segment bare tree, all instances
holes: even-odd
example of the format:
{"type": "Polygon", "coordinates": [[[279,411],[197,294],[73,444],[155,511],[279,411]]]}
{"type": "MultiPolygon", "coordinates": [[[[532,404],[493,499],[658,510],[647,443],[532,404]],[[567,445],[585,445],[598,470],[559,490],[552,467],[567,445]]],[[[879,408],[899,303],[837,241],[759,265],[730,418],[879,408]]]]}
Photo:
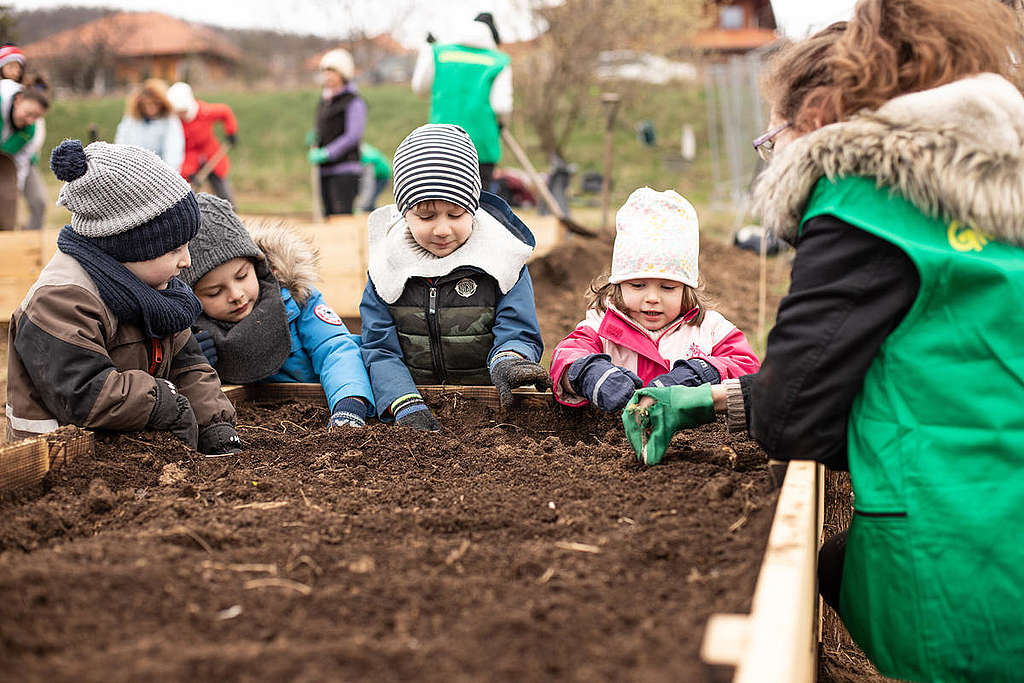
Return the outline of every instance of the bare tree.
{"type": "Polygon", "coordinates": [[[565,158],[564,147],[596,82],[595,71],[600,54],[608,50],[625,49],[660,54],[675,52],[689,43],[695,31],[705,24],[704,0],[567,0],[554,4],[548,0],[531,0],[532,12],[538,23],[537,45],[515,62],[516,87],[521,96],[521,110],[537,132],[543,152],[565,158]]]}

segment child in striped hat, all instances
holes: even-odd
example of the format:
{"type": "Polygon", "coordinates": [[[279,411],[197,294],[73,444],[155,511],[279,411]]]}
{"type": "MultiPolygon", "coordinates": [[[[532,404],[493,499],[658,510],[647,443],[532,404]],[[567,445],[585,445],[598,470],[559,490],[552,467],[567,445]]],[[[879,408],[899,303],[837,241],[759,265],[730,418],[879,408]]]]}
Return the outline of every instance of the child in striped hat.
{"type": "Polygon", "coordinates": [[[457,125],[429,124],[416,129],[399,145],[394,157],[394,186],[396,203],[374,211],[369,218],[369,277],[361,303],[363,354],[379,414],[404,426],[435,432],[441,427],[419,394],[416,384],[496,385],[503,408],[512,405],[512,388],[532,384],[544,390],[551,383],[541,364],[542,340],[536,314],[532,282],[525,263],[536,242],[532,234],[503,199],[481,190],[477,152],[467,133],[457,125]]]}

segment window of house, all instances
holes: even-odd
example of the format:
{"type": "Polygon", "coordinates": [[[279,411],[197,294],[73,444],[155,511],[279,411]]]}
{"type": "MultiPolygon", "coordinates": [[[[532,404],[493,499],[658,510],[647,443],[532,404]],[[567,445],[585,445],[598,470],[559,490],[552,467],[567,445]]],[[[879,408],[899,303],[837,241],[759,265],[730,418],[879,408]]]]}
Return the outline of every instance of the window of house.
{"type": "Polygon", "coordinates": [[[744,27],[745,21],[744,8],[741,6],[722,6],[720,9],[720,15],[719,19],[720,27],[724,29],[740,29],[744,27]]]}

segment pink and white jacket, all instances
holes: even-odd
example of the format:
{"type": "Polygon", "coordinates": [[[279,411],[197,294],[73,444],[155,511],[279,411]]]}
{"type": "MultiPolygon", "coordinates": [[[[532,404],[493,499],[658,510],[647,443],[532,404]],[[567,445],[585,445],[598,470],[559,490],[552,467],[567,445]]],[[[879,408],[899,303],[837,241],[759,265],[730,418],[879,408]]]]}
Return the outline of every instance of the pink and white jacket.
{"type": "Polygon", "coordinates": [[[711,364],[720,374],[722,380],[757,372],[761,364],[742,332],[716,311],[706,311],[700,327],[688,325],[681,319],[658,331],[650,332],[610,304],[605,313],[590,309],[585,320],[579,323],[574,331],[560,342],[553,353],[550,372],[555,397],[562,405],[581,406],[588,403],[587,399],[576,394],[569,385],[565,373],[571,363],[583,356],[598,353],[608,354],[612,363],[636,373],[646,385],[655,378],[671,370],[676,361],[698,357],[711,364]]]}

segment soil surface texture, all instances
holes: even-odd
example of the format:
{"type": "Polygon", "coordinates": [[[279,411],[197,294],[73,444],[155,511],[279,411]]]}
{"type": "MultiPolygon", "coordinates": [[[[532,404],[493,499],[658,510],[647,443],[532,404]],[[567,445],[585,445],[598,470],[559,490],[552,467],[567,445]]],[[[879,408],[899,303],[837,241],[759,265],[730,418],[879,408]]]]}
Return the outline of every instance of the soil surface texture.
{"type": "Polygon", "coordinates": [[[636,463],[616,418],[585,410],[559,408],[501,413],[450,394],[432,403],[446,431],[438,436],[384,425],[326,430],[327,409],[295,403],[239,406],[239,430],[248,447],[242,455],[203,459],[164,434],[146,433],[100,438],[94,456],[67,463],[38,486],[0,500],[0,669],[22,680],[131,681],[372,680],[376,681],[563,680],[699,681],[704,673],[697,653],[707,617],[714,612],[742,612],[748,609],[776,499],[758,446],[713,424],[678,436],[664,463],[647,470],[636,463]]]}

